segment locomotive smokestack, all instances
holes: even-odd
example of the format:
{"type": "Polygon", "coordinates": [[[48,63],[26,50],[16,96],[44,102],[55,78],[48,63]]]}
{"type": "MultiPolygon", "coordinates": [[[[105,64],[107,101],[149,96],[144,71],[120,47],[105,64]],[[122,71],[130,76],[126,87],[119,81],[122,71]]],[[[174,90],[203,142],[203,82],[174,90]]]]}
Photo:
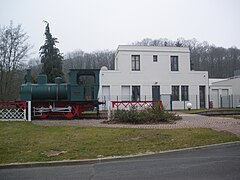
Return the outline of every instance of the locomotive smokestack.
{"type": "Polygon", "coordinates": [[[27,69],[26,83],[32,83],[31,69],[27,69]]]}

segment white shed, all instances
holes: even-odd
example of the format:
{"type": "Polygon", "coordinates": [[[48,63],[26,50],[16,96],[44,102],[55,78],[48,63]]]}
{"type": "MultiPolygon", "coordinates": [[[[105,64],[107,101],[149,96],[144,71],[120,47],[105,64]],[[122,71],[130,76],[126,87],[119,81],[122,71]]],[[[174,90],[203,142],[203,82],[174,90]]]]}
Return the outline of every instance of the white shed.
{"type": "Polygon", "coordinates": [[[240,107],[240,76],[237,76],[226,79],[224,79],[217,81],[215,81],[211,79],[208,80],[212,82],[209,87],[210,98],[210,102],[211,100],[213,104],[213,108],[236,107],[240,107]]]}

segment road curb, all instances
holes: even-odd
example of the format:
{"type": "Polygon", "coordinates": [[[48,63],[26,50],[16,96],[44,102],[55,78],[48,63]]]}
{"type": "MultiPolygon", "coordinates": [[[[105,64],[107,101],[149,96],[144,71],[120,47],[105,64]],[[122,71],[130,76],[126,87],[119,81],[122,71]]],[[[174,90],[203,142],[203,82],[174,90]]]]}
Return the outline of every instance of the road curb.
{"type": "Polygon", "coordinates": [[[116,160],[122,160],[132,158],[143,157],[155,155],[160,154],[170,153],[177,152],[192,150],[202,149],[205,148],[216,147],[225,145],[229,145],[240,144],[240,141],[234,141],[236,142],[231,142],[215,144],[201,146],[186,148],[172,150],[156,152],[150,152],[142,154],[131,155],[123,156],[117,156],[107,157],[95,159],[75,160],[52,161],[46,162],[38,162],[18,163],[14,163],[4,164],[0,164],[0,169],[20,168],[37,167],[43,167],[58,166],[77,165],[83,165],[101,163],[108,162],[116,160]]]}

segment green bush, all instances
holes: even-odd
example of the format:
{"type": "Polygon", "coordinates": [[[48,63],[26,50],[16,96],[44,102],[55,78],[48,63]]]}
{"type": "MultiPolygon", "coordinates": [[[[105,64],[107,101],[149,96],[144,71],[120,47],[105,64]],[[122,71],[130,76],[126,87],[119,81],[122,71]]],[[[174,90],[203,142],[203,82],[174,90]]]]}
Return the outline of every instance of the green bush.
{"type": "Polygon", "coordinates": [[[174,113],[171,113],[167,111],[163,110],[165,109],[159,106],[154,106],[153,108],[149,108],[144,110],[138,110],[134,108],[132,108],[129,110],[117,110],[115,111],[113,121],[126,123],[137,124],[146,124],[164,122],[170,122],[175,121],[180,119],[182,118],[174,113]]]}

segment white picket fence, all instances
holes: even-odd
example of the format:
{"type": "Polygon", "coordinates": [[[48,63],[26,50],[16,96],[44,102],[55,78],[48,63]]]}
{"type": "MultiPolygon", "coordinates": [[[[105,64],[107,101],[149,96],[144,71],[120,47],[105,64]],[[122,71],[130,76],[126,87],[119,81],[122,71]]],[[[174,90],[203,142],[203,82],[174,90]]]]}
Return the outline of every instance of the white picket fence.
{"type": "Polygon", "coordinates": [[[13,120],[26,120],[31,121],[31,101],[26,102],[22,101],[20,102],[0,102],[0,120],[6,120],[10,121],[13,120]]]}

